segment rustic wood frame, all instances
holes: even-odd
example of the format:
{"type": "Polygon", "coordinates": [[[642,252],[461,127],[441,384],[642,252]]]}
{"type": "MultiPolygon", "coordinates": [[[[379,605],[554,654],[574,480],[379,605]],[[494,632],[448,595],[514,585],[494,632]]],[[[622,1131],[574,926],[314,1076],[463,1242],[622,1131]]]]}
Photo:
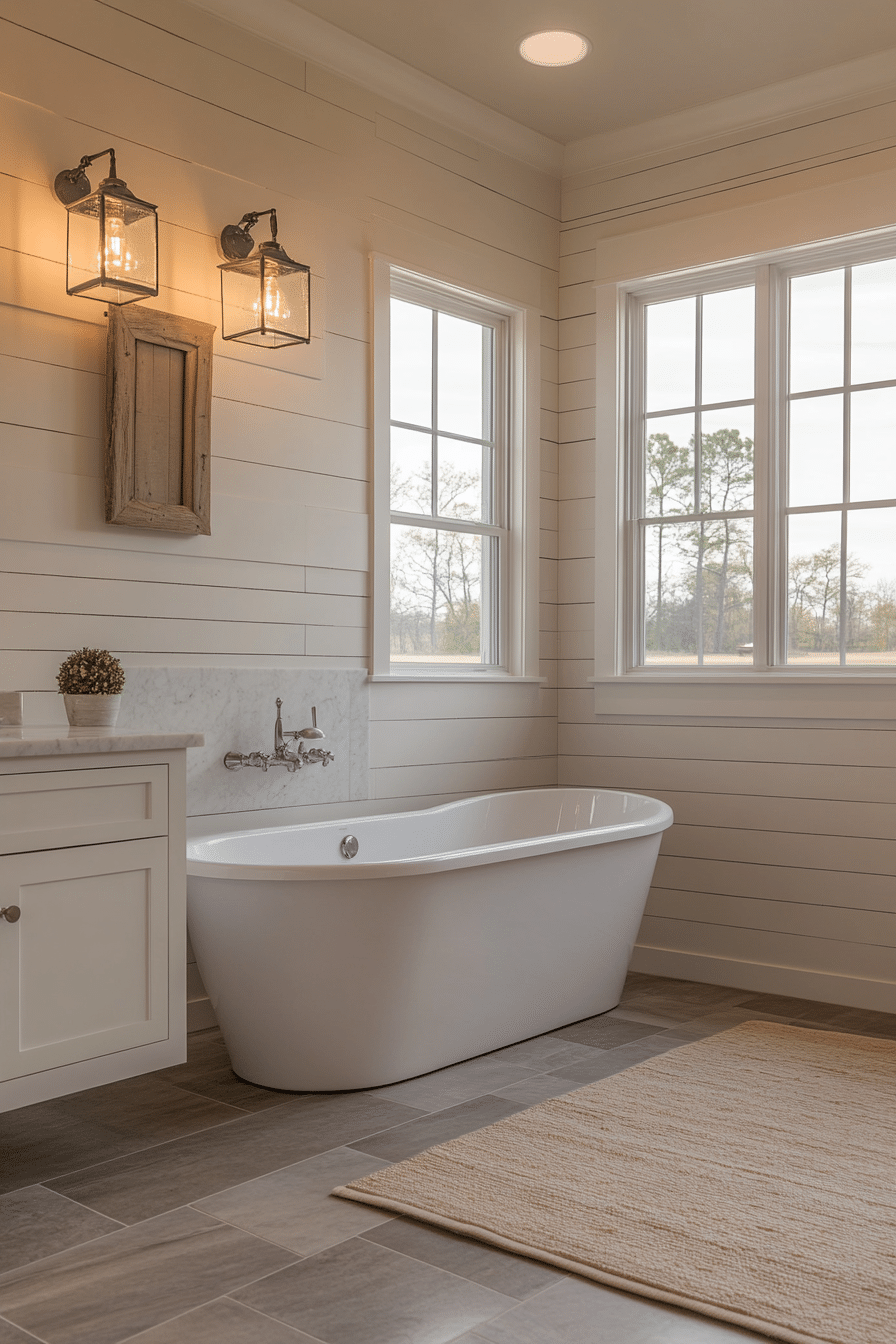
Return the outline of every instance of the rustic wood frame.
{"type": "MultiPolygon", "coordinates": [[[[109,310],[106,377],[105,513],[107,523],[179,533],[210,535],[210,497],[212,346],[214,327],[210,324],[130,304],[109,310]],[[170,386],[159,389],[142,375],[138,390],[138,343],[163,349],[182,351],[185,359],[176,363],[177,376],[171,379],[170,386]]],[[[145,368],[146,350],[139,353],[145,368]]]]}

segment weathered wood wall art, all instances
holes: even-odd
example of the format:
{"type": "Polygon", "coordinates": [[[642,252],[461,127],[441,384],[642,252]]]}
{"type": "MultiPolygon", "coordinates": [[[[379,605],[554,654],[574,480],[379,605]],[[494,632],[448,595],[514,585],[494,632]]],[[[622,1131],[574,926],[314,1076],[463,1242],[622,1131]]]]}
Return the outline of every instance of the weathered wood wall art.
{"type": "Polygon", "coordinates": [[[212,340],[215,328],[210,324],[136,306],[110,308],[107,345],[105,491],[108,523],[181,533],[210,534],[210,495],[212,340]]]}

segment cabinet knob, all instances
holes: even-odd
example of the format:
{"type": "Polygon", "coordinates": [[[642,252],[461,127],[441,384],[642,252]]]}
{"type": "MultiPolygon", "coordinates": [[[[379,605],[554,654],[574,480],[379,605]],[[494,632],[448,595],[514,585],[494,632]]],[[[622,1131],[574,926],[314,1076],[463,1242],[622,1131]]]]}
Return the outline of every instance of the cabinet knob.
{"type": "Polygon", "coordinates": [[[7,922],[13,923],[18,921],[22,912],[18,906],[10,905],[12,906],[0,908],[0,917],[4,918],[7,922]]]}

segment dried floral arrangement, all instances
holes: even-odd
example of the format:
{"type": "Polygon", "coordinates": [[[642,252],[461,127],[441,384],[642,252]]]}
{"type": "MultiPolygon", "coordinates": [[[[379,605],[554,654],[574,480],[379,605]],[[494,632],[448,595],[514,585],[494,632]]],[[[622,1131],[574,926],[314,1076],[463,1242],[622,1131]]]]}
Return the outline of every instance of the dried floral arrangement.
{"type": "Polygon", "coordinates": [[[118,659],[106,650],[85,648],[71,654],[61,665],[57,677],[60,694],[76,695],[120,694],[125,684],[125,673],[118,659]]]}

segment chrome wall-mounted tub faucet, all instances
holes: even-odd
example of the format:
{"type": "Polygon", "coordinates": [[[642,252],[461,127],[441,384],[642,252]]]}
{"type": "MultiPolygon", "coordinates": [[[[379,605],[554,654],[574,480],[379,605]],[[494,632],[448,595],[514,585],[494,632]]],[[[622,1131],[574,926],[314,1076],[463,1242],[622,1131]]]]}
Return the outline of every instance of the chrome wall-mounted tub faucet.
{"type": "Polygon", "coordinates": [[[320,763],[324,766],[335,759],[332,753],[319,747],[306,748],[305,741],[322,739],[326,736],[317,726],[316,707],[312,707],[312,726],[296,730],[283,729],[281,714],[282,700],[278,697],[276,701],[276,717],[274,729],[274,751],[270,755],[259,752],[244,753],[228,752],[223,759],[228,770],[237,770],[245,766],[258,767],[266,771],[270,766],[283,766],[292,772],[301,769],[306,764],[320,763]],[[287,742],[288,738],[298,744],[291,750],[287,742]]]}

